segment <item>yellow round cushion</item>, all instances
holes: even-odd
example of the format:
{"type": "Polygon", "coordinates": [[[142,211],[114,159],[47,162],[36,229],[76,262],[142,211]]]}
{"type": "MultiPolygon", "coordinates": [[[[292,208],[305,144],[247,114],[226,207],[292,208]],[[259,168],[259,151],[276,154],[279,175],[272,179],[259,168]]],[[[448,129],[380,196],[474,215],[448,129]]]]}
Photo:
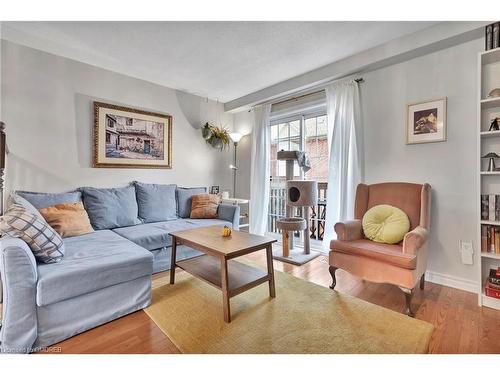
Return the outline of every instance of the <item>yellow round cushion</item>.
{"type": "Polygon", "coordinates": [[[368,210],[363,217],[362,224],[364,235],[370,240],[381,243],[394,244],[400,242],[408,232],[410,228],[410,222],[408,217],[404,211],[396,207],[384,204],[375,206],[368,210]]]}

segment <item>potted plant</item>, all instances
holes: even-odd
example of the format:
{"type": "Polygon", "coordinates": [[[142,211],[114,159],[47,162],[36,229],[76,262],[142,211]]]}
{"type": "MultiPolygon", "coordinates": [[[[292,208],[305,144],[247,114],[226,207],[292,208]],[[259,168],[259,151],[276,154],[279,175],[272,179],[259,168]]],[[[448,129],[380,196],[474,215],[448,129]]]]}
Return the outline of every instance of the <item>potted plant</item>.
{"type": "Polygon", "coordinates": [[[214,125],[207,122],[202,129],[202,136],[206,141],[209,144],[213,147],[221,151],[228,147],[230,143],[230,139],[228,131],[223,127],[218,127],[214,125]]]}

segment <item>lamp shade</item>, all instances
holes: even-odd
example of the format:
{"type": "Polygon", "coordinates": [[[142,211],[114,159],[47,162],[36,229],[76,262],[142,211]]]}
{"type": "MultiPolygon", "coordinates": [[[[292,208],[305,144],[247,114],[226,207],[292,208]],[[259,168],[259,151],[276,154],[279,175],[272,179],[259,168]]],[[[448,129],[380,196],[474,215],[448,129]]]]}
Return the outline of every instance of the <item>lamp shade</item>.
{"type": "Polygon", "coordinates": [[[243,136],[243,134],[236,132],[231,132],[233,133],[229,133],[230,138],[231,138],[234,143],[238,143],[241,139],[243,136]]]}
{"type": "Polygon", "coordinates": [[[484,158],[500,158],[500,156],[493,152],[489,152],[489,153],[481,157],[484,158]]]}

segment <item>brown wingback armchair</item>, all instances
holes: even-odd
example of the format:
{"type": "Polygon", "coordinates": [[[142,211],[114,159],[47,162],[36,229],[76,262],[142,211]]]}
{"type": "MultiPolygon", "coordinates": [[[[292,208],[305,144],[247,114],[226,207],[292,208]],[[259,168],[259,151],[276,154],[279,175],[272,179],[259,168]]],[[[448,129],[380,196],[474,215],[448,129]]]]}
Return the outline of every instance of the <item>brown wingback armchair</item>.
{"type": "Polygon", "coordinates": [[[411,301],[415,286],[420,280],[420,289],[424,288],[427,259],[427,240],[429,232],[430,216],[430,185],[396,182],[368,185],[359,183],[356,193],[354,216],[355,220],[337,223],[334,228],[338,239],[330,241],[329,268],[333,281],[330,288],[334,289],[336,284],[335,271],[340,268],[356,276],[368,281],[380,283],[388,283],[396,285],[406,294],[406,314],[412,316],[411,301]],[[410,231],[404,237],[403,242],[396,244],[384,244],[371,241],[364,237],[362,226],[362,218],[366,211],[372,207],[381,204],[387,204],[400,208],[408,215],[410,222],[410,231]]]}

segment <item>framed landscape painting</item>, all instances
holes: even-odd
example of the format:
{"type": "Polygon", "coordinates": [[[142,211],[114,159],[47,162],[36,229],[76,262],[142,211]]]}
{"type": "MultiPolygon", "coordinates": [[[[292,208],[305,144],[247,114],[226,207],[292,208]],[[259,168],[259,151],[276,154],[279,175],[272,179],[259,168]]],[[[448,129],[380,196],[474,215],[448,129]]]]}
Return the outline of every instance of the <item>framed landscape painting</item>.
{"type": "Polygon", "coordinates": [[[446,117],[447,97],[434,100],[407,105],[406,126],[406,144],[414,144],[446,141],[446,117]]]}
{"type": "Polygon", "coordinates": [[[94,167],[123,168],[172,168],[172,117],[169,115],[151,112],[94,101],[94,167]]]}

